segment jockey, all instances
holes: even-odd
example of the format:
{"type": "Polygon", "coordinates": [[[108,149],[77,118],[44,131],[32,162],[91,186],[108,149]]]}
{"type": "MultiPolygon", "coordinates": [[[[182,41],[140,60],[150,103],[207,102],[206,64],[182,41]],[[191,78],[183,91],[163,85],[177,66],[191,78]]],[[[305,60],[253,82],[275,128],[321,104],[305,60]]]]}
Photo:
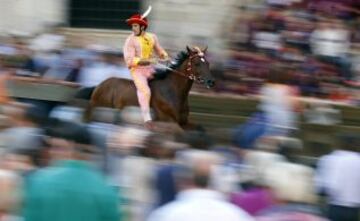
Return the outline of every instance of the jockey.
{"type": "Polygon", "coordinates": [[[160,45],[156,35],[145,31],[147,30],[148,24],[146,17],[151,11],[151,5],[148,10],[143,15],[135,14],[125,21],[131,26],[133,32],[126,40],[124,47],[124,55],[125,61],[130,71],[137,90],[138,101],[141,108],[143,118],[146,126],[152,120],[150,112],[150,107],[151,91],[147,80],[153,78],[154,68],[152,65],[156,63],[153,52],[155,51],[159,58],[166,60],[168,59],[168,55],[164,49],[160,45]]]}

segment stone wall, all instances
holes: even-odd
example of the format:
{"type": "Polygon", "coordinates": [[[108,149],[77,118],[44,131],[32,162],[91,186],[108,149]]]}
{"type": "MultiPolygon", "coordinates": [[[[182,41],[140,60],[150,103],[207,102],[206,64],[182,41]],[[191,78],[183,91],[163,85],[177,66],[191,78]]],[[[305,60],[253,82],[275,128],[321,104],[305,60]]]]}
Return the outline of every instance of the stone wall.
{"type": "Polygon", "coordinates": [[[20,33],[33,34],[42,31],[46,26],[62,23],[66,23],[67,19],[66,10],[67,0],[0,0],[0,7],[1,11],[0,16],[0,35],[12,33],[20,33]]]}
{"type": "MultiPolygon", "coordinates": [[[[180,1],[174,0],[151,0],[147,2],[153,6],[153,10],[149,18],[151,22],[150,31],[153,31],[157,33],[163,45],[167,48],[177,50],[185,48],[185,45],[209,45],[209,50],[215,53],[220,53],[225,46],[224,35],[227,30],[229,25],[234,17],[234,8],[235,8],[242,3],[242,1],[232,0],[218,0],[214,1],[202,0],[184,0],[180,1]]],[[[147,8],[145,4],[143,8],[147,8]]]]}
{"type": "Polygon", "coordinates": [[[74,43],[79,46],[79,41],[82,41],[82,44],[98,44],[110,47],[114,49],[122,50],[122,48],[126,39],[126,38],[130,33],[130,31],[126,30],[105,30],[101,29],[69,28],[64,28],[60,31],[67,37],[69,43],[74,43]]]}
{"type": "MultiPolygon", "coordinates": [[[[150,24],[149,31],[157,33],[163,46],[170,51],[177,51],[185,48],[186,45],[198,45],[200,46],[209,45],[209,51],[221,56],[226,48],[226,44],[229,28],[237,14],[239,6],[260,0],[186,0],[148,0],[143,2],[143,11],[145,11],[148,5],[153,5],[153,10],[149,17],[150,24]]],[[[61,24],[67,24],[67,12],[68,0],[0,0],[0,6],[2,13],[0,13],[0,35],[5,33],[14,32],[25,32],[33,34],[44,30],[47,25],[63,23],[61,24]]],[[[81,29],[65,28],[63,33],[72,38],[78,39],[82,38],[92,42],[106,45],[117,48],[121,48],[124,42],[125,37],[130,33],[128,30],[113,30],[81,29]]]]}

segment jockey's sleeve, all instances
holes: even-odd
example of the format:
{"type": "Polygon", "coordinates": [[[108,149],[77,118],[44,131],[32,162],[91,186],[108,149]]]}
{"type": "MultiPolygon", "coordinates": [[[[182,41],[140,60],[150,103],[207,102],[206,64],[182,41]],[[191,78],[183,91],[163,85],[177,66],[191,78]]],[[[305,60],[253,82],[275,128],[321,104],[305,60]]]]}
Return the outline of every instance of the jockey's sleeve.
{"type": "Polygon", "coordinates": [[[132,36],[131,36],[127,38],[123,49],[124,55],[124,59],[128,67],[129,68],[136,67],[141,59],[141,58],[136,56],[135,47],[134,42],[133,44],[132,36]]]}
{"type": "Polygon", "coordinates": [[[168,55],[166,51],[162,48],[156,35],[154,34],[153,33],[154,41],[154,47],[156,52],[161,58],[165,58],[169,56],[168,55]]]}

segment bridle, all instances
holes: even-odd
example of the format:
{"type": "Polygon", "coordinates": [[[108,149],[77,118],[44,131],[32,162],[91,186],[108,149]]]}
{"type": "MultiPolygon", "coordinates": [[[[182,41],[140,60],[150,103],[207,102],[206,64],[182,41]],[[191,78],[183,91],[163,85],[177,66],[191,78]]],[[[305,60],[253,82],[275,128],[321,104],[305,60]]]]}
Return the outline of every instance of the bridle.
{"type": "Polygon", "coordinates": [[[203,60],[205,62],[204,54],[199,49],[198,53],[195,53],[189,56],[188,61],[186,65],[186,67],[185,72],[181,72],[177,70],[173,69],[171,69],[171,71],[191,80],[200,83],[204,83],[204,79],[201,77],[196,77],[193,71],[192,70],[192,63],[194,58],[199,58],[203,60]]]}

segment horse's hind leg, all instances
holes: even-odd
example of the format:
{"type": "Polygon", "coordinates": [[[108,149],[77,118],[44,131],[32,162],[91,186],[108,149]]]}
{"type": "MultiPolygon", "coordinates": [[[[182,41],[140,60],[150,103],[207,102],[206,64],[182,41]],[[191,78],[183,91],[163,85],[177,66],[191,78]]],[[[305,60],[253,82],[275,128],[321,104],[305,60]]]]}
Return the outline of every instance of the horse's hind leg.
{"type": "Polygon", "coordinates": [[[170,122],[177,123],[180,127],[180,117],[176,112],[176,110],[172,107],[166,104],[158,103],[158,106],[161,108],[154,108],[155,116],[155,121],[170,122]]]}
{"type": "Polygon", "coordinates": [[[98,89],[96,90],[95,90],[87,104],[84,108],[85,111],[84,112],[83,118],[84,122],[90,122],[92,118],[92,114],[94,109],[98,107],[110,107],[111,104],[107,104],[107,102],[102,99],[101,100],[102,92],[102,91],[98,89]]]}
{"type": "Polygon", "coordinates": [[[92,109],[91,104],[92,101],[89,99],[90,100],[82,98],[84,97],[75,96],[69,100],[68,105],[78,107],[84,110],[83,118],[81,119],[85,122],[88,122],[90,120],[91,110],[92,109]]]}

